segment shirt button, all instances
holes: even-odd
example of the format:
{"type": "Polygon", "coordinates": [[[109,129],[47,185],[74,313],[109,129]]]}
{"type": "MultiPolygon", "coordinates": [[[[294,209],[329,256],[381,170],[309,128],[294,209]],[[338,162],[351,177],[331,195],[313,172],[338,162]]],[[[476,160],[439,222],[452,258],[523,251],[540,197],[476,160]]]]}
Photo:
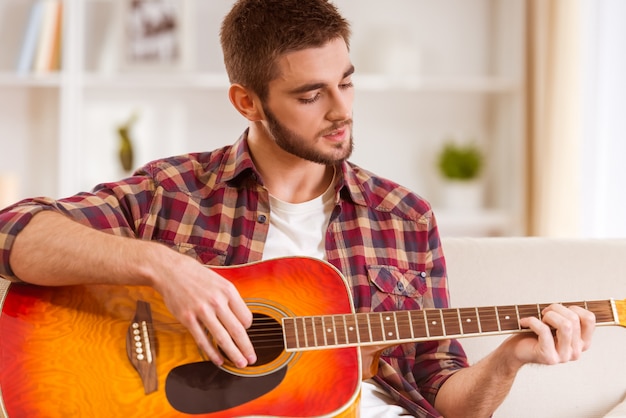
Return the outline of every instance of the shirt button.
{"type": "Polygon", "coordinates": [[[403,283],[399,282],[397,285],[397,287],[399,291],[403,291],[404,290],[404,286],[403,283]]]}
{"type": "Polygon", "coordinates": [[[426,272],[420,272],[420,276],[423,278],[427,277],[426,276],[426,272]]]}
{"type": "Polygon", "coordinates": [[[258,222],[262,224],[263,224],[267,221],[267,217],[264,215],[259,215],[257,219],[258,222]]]}

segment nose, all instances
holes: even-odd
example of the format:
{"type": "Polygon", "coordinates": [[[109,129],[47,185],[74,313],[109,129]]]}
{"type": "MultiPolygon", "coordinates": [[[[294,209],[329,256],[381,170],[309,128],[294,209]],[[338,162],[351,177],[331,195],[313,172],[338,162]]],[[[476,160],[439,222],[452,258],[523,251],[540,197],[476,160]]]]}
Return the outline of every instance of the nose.
{"type": "Polygon", "coordinates": [[[345,91],[338,89],[333,92],[332,97],[327,114],[327,118],[332,121],[341,121],[349,119],[352,117],[353,94],[352,90],[345,91]]]}

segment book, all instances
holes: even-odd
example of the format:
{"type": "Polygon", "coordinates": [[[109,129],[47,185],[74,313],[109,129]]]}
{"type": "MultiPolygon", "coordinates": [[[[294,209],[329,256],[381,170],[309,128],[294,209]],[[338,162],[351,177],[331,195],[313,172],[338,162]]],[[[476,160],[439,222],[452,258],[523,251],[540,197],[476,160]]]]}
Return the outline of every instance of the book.
{"type": "Polygon", "coordinates": [[[43,14],[43,2],[40,0],[33,4],[29,16],[17,66],[17,72],[20,74],[26,74],[30,72],[33,67],[34,60],[42,26],[43,14]]]}
{"type": "Polygon", "coordinates": [[[43,0],[43,16],[41,24],[41,28],[33,70],[38,73],[44,73],[53,70],[53,62],[55,49],[60,42],[61,4],[61,0],[43,0]]]}
{"type": "Polygon", "coordinates": [[[53,48],[51,56],[51,60],[49,66],[50,70],[57,71],[61,69],[62,46],[63,26],[62,28],[63,18],[63,1],[58,0],[58,5],[55,22],[55,26],[53,48]]]}

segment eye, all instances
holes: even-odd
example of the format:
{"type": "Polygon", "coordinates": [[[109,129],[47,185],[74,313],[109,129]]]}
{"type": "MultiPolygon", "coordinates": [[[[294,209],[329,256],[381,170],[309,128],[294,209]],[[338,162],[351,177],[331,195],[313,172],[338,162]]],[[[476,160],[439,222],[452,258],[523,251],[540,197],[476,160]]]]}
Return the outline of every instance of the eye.
{"type": "Polygon", "coordinates": [[[321,96],[321,95],[318,91],[313,97],[309,98],[300,98],[298,99],[301,103],[306,104],[312,104],[319,100],[321,96]]]}
{"type": "Polygon", "coordinates": [[[342,89],[348,89],[354,87],[353,83],[352,81],[348,81],[348,82],[340,84],[339,87],[342,89]]]}

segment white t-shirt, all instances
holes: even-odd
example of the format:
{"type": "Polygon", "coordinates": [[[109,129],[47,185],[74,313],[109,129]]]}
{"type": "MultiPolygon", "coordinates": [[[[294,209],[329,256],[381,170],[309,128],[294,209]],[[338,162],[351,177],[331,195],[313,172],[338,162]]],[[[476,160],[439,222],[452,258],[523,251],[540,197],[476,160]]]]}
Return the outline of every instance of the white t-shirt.
{"type": "MultiPolygon", "coordinates": [[[[321,196],[306,202],[295,204],[282,201],[270,194],[270,224],[263,255],[263,260],[287,256],[308,256],[325,260],[325,232],[335,205],[334,178],[330,186],[321,196]]],[[[389,418],[411,416],[405,409],[394,404],[393,399],[377,384],[372,380],[362,381],[361,404],[361,418],[389,418]]]]}

